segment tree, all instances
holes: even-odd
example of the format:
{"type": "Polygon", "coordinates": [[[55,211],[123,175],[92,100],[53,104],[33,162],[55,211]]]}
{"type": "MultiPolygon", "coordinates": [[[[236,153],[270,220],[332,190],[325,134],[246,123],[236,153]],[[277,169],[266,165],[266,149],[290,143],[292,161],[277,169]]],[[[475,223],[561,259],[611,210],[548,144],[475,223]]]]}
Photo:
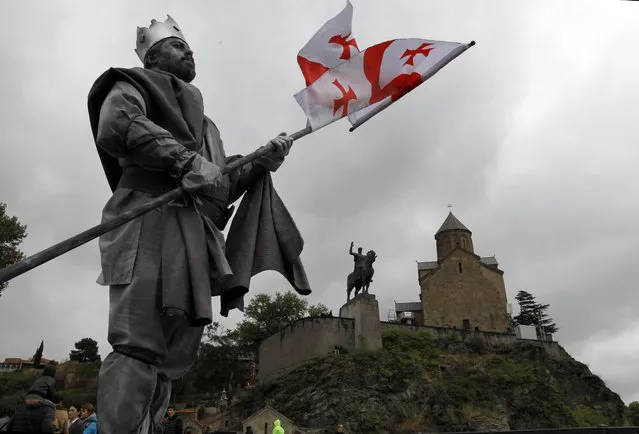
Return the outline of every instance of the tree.
{"type": "Polygon", "coordinates": [[[260,342],[286,327],[295,321],[304,317],[307,312],[308,306],[308,302],[290,291],[283,294],[277,292],[274,297],[264,294],[258,294],[251,300],[245,310],[245,317],[237,326],[234,332],[234,337],[240,346],[245,346],[256,349],[260,342]]]}
{"type": "Polygon", "coordinates": [[[100,362],[101,358],[98,352],[98,346],[96,341],[92,339],[87,337],[82,339],[75,343],[75,350],[71,350],[69,357],[71,361],[77,361],[82,363],[89,362],[100,362]]]}
{"type": "Polygon", "coordinates": [[[558,326],[554,322],[549,316],[547,312],[549,305],[548,304],[544,305],[539,304],[541,305],[537,305],[535,311],[538,319],[536,325],[541,326],[545,334],[551,334],[555,333],[559,330],[558,326]]]}
{"type": "Polygon", "coordinates": [[[515,299],[519,305],[520,311],[519,315],[515,316],[514,319],[518,324],[523,325],[536,325],[537,321],[535,314],[535,308],[536,304],[534,296],[526,291],[520,290],[515,297],[515,299]]]}
{"type": "MultiPolygon", "coordinates": [[[[27,234],[25,225],[21,225],[16,217],[9,217],[6,213],[6,204],[0,202],[0,269],[15,263],[24,258],[24,254],[18,249],[19,244],[23,241],[27,234]]],[[[8,285],[8,281],[0,285],[0,297],[3,291],[8,285]]]]}
{"type": "Polygon", "coordinates": [[[43,353],[43,348],[44,344],[43,340],[42,340],[33,357],[32,356],[33,366],[35,368],[39,368],[40,366],[43,353]]]}
{"type": "Polygon", "coordinates": [[[520,314],[514,317],[517,324],[524,325],[534,325],[544,332],[544,334],[550,334],[555,333],[559,330],[557,326],[549,316],[547,312],[550,306],[547,304],[540,304],[535,301],[535,296],[528,292],[520,290],[515,297],[520,307],[520,314]]]}
{"type": "Polygon", "coordinates": [[[199,348],[197,358],[193,367],[184,378],[173,382],[174,401],[178,395],[183,402],[186,394],[198,395],[198,399],[211,400],[217,400],[222,389],[227,390],[227,396],[232,395],[232,391],[247,384],[249,372],[248,363],[251,357],[235,340],[234,331],[223,328],[217,321],[206,327],[204,336],[199,348]]]}
{"type": "Polygon", "coordinates": [[[307,315],[312,317],[327,316],[331,313],[326,306],[325,306],[321,303],[319,303],[312,306],[309,306],[307,310],[307,315]]]}
{"type": "Polygon", "coordinates": [[[320,303],[319,304],[310,306],[308,307],[307,312],[308,316],[313,317],[319,317],[328,315],[330,312],[328,308],[324,305],[320,303]]]}
{"type": "Polygon", "coordinates": [[[634,401],[629,404],[626,409],[626,413],[628,421],[632,426],[639,426],[639,403],[638,401],[634,401]]]}

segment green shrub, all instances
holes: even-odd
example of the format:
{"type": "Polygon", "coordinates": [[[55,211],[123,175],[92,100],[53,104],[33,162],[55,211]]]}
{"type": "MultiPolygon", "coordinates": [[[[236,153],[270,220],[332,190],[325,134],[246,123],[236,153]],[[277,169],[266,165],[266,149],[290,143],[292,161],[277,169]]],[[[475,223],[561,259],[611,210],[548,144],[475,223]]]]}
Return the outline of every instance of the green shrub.
{"type": "Polygon", "coordinates": [[[10,409],[15,409],[17,405],[23,402],[26,393],[37,377],[35,370],[24,370],[26,371],[18,372],[4,373],[0,375],[0,414],[4,414],[10,409]]]}
{"type": "Polygon", "coordinates": [[[504,358],[494,358],[487,364],[487,374],[496,381],[507,384],[533,384],[537,381],[532,363],[519,361],[506,357],[504,358]]]}
{"type": "Polygon", "coordinates": [[[582,406],[572,411],[572,415],[574,418],[578,426],[583,427],[590,427],[608,424],[608,418],[604,416],[594,409],[590,407],[582,406]]]}
{"type": "Polygon", "coordinates": [[[477,354],[484,355],[487,351],[485,341],[481,338],[477,336],[472,336],[467,343],[468,350],[472,354],[477,354]]]}

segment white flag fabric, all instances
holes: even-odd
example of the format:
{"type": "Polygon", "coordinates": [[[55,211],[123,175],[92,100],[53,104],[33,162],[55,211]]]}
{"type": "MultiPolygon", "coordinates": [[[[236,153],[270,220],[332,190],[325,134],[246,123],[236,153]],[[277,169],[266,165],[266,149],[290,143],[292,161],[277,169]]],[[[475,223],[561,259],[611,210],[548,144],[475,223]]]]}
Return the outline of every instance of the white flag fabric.
{"type": "Polygon", "coordinates": [[[345,8],[338,14],[324,24],[298,53],[297,60],[308,87],[327,71],[348,60],[359,51],[356,41],[352,35],[352,25],[353,7],[348,0],[345,8]]]}
{"type": "Polygon", "coordinates": [[[383,110],[428,79],[475,43],[466,44],[455,42],[437,41],[411,38],[390,40],[370,47],[356,54],[324,73],[304,89],[296,94],[295,98],[305,113],[312,130],[316,130],[348,115],[352,130],[383,110]]]}

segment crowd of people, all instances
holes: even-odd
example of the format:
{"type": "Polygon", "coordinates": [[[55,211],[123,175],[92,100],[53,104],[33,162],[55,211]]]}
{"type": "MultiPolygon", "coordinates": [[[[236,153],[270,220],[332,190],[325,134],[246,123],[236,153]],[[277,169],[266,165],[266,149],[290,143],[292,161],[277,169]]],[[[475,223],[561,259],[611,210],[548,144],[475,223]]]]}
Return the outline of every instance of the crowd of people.
{"type": "MultiPolygon", "coordinates": [[[[93,404],[88,402],[80,406],[75,404],[65,407],[62,396],[56,390],[55,386],[56,366],[51,364],[44,367],[40,376],[36,379],[27,392],[23,401],[15,410],[11,410],[6,416],[0,418],[0,432],[39,433],[82,434],[98,434],[98,422],[95,408],[93,404]]],[[[166,417],[162,421],[162,431],[166,434],[183,434],[182,420],[177,415],[175,408],[171,406],[167,411],[166,417]]]]}
{"type": "Polygon", "coordinates": [[[86,434],[98,434],[98,423],[93,404],[88,402],[80,406],[75,404],[69,406],[67,410],[64,406],[62,397],[55,389],[56,366],[51,364],[44,367],[42,374],[37,378],[27,392],[23,402],[0,422],[0,432],[41,433],[86,434]]]}
{"type": "MultiPolygon", "coordinates": [[[[0,420],[0,432],[41,433],[80,434],[98,434],[98,422],[94,405],[88,402],[80,406],[74,404],[65,409],[62,397],[55,388],[56,365],[47,365],[26,393],[24,400],[16,409],[0,420]]],[[[183,434],[184,430],[182,421],[173,406],[169,406],[165,417],[161,422],[161,431],[165,434],[183,434]]],[[[285,434],[279,420],[274,420],[272,434],[285,434]]],[[[337,433],[343,433],[343,427],[340,423],[337,428],[337,433]]],[[[252,430],[249,426],[245,433],[252,434],[252,430]]]]}

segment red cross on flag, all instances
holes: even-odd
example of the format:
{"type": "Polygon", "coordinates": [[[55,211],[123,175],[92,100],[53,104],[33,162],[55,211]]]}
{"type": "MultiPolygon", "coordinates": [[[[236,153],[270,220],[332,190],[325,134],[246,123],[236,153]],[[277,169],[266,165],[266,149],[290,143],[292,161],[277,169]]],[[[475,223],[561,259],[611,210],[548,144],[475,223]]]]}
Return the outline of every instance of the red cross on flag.
{"type": "Polygon", "coordinates": [[[310,127],[314,131],[346,116],[352,124],[351,131],[402,97],[425,81],[474,44],[417,39],[395,39],[375,45],[355,54],[325,72],[313,81],[303,90],[296,94],[295,98],[305,113],[310,127]]]}
{"type": "Polygon", "coordinates": [[[298,53],[297,60],[306,81],[306,86],[310,85],[330,69],[349,59],[359,51],[356,41],[352,35],[352,25],[353,7],[348,0],[345,8],[333,18],[324,24],[298,53]]]}

